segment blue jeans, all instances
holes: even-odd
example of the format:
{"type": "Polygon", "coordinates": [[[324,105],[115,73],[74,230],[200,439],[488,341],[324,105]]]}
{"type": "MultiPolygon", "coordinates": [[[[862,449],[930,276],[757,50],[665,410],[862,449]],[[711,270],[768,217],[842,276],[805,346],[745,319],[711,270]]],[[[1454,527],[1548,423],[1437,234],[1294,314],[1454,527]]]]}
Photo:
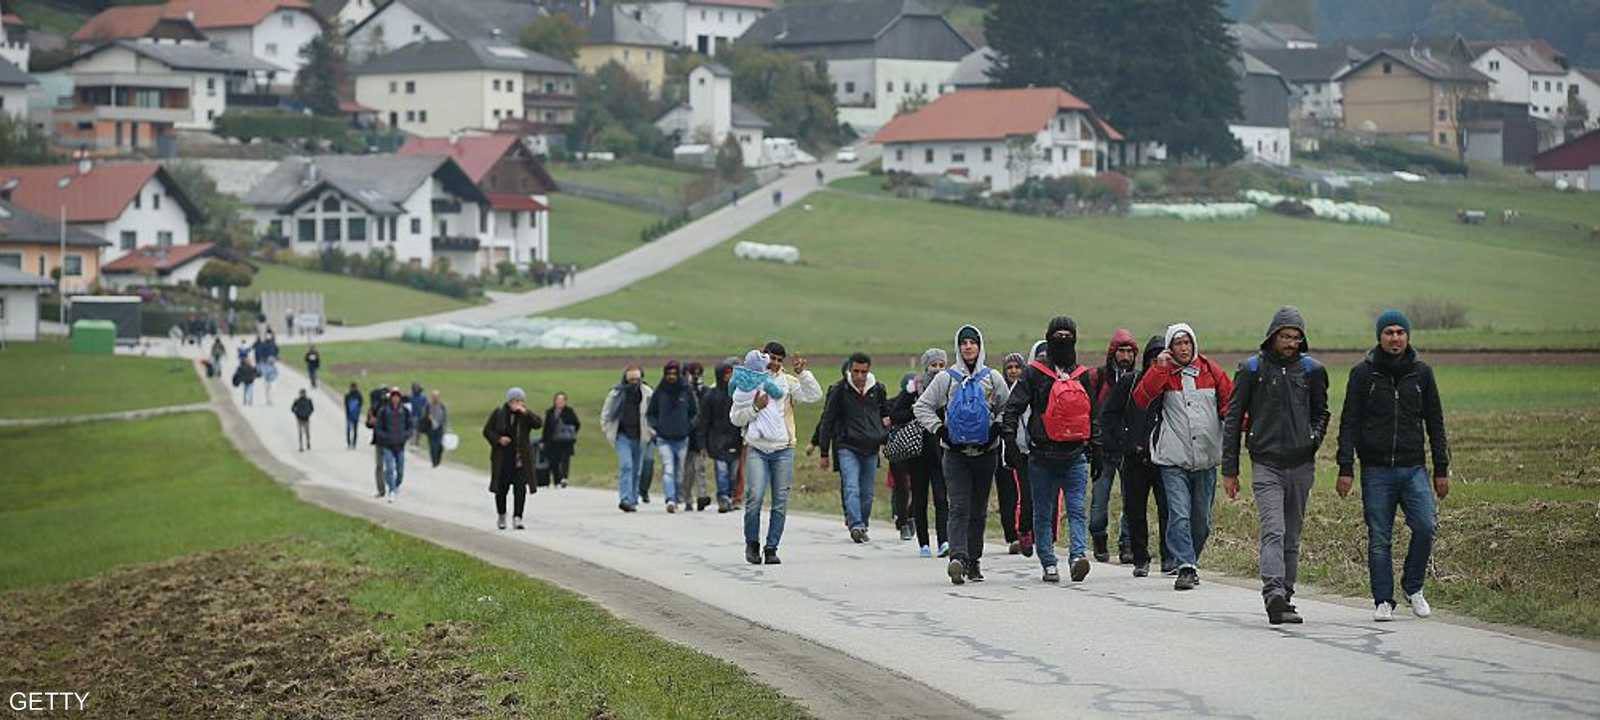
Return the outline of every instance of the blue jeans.
{"type": "MultiPolygon", "coordinates": [[[[1107,461],[1102,465],[1100,474],[1093,480],[1089,528],[1089,533],[1095,537],[1106,537],[1109,523],[1109,507],[1111,491],[1116,475],[1120,473],[1121,459],[1120,454],[1117,459],[1107,461]]],[[[1126,515],[1122,514],[1119,523],[1118,547],[1129,545],[1129,528],[1126,515]]],[[[1124,475],[1124,487],[1127,479],[1124,475]]]]}
{"type": "Polygon", "coordinates": [[[765,548],[771,550],[777,550],[783,532],[786,516],[788,496],[793,484],[794,472],[794,452],[792,448],[785,448],[768,453],[752,447],[747,449],[746,476],[746,491],[744,503],[744,530],[746,543],[759,543],[760,529],[760,512],[763,500],[770,487],[772,500],[767,538],[765,548]]]}
{"type": "Polygon", "coordinates": [[[1402,578],[1402,590],[1409,596],[1422,590],[1437,525],[1437,511],[1432,487],[1425,467],[1370,467],[1362,465],[1360,479],[1364,514],[1368,530],[1368,558],[1370,582],[1375,603],[1394,602],[1393,560],[1391,546],[1396,506],[1404,509],[1406,523],[1411,532],[1402,578]]]}
{"type": "Polygon", "coordinates": [[[837,467],[841,480],[841,498],[845,522],[848,529],[866,529],[869,524],[875,489],[874,485],[878,459],[877,453],[860,453],[840,446],[837,450],[837,467]]]}
{"type": "Polygon", "coordinates": [[[643,446],[639,439],[618,433],[615,440],[615,449],[618,455],[619,469],[618,491],[620,505],[635,506],[639,503],[639,474],[642,466],[643,446]]]}
{"type": "Polygon", "coordinates": [[[656,445],[663,468],[663,490],[666,502],[671,503],[678,501],[678,486],[683,468],[687,447],[687,438],[671,439],[657,438],[656,445]]]}
{"type": "Polygon", "coordinates": [[[381,450],[383,459],[383,470],[388,492],[392,494],[396,493],[403,482],[404,470],[404,448],[383,447],[381,450]]]}
{"type": "Polygon", "coordinates": [[[1210,532],[1212,517],[1212,507],[1217,482],[1216,467],[1193,471],[1175,466],[1159,466],[1161,480],[1167,496],[1167,512],[1168,516],[1167,545],[1170,558],[1181,568],[1198,568],[1198,561],[1210,532]]]}
{"type": "Polygon", "coordinates": [[[253,394],[253,382],[248,383],[244,383],[242,393],[242,404],[248,406],[252,404],[253,394]]]}
{"type": "Polygon", "coordinates": [[[361,421],[357,418],[347,418],[346,437],[347,447],[352,448],[356,447],[358,430],[361,421]]]}
{"type": "Polygon", "coordinates": [[[718,499],[732,499],[733,486],[737,471],[738,459],[718,459],[713,461],[715,469],[717,493],[718,499]]]}
{"type": "Polygon", "coordinates": [[[1089,470],[1087,459],[1081,455],[1071,460],[1048,460],[1035,455],[1030,455],[1028,472],[1033,496],[1033,526],[1036,551],[1042,567],[1050,567],[1058,564],[1054,548],[1055,523],[1062,493],[1066,496],[1069,536],[1069,558],[1074,559],[1088,555],[1086,498],[1089,470]]]}

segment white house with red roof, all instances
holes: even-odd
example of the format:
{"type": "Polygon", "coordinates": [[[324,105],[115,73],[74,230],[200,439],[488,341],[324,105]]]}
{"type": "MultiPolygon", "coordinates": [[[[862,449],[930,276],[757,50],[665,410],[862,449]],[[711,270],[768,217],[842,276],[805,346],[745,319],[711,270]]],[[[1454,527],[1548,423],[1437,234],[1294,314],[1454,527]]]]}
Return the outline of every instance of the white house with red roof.
{"type": "Polygon", "coordinates": [[[1111,143],[1123,141],[1123,136],[1096,113],[1088,103],[1059,88],[1030,88],[1022,89],[973,89],[947,93],[915,112],[896,116],[871,139],[884,147],[882,166],[885,171],[927,175],[952,175],[987,184],[992,190],[1006,191],[1033,177],[1093,176],[1105,168],[1111,143]]]}
{"type": "Polygon", "coordinates": [[[139,247],[175,247],[191,243],[191,225],[203,219],[200,210],[158,163],[100,163],[84,160],[74,165],[0,167],[0,198],[46,218],[55,219],[64,215],[69,227],[95,235],[111,243],[101,253],[101,262],[110,262],[139,247]]]}
{"type": "MultiPolygon", "coordinates": [[[[271,79],[272,85],[292,86],[295,75],[304,63],[298,52],[323,31],[324,24],[308,0],[169,0],[159,7],[159,18],[186,20],[201,32],[209,43],[220,50],[256,58],[277,68],[271,79]]],[[[172,24],[159,22],[153,9],[113,7],[93,16],[74,37],[83,41],[163,37],[173,31],[172,24]]]]}
{"type": "Polygon", "coordinates": [[[491,212],[480,250],[482,267],[492,268],[501,261],[511,261],[524,270],[532,263],[549,261],[549,241],[550,193],[556,189],[556,184],[541,162],[517,136],[500,133],[433,138],[411,137],[399,151],[401,155],[451,157],[488,199],[491,212]]]}
{"type": "Polygon", "coordinates": [[[774,0],[667,0],[658,2],[620,4],[619,8],[672,42],[674,47],[687,49],[705,55],[714,57],[718,50],[734,42],[758,20],[776,7],[774,0]]]}
{"type": "Polygon", "coordinates": [[[210,259],[216,258],[241,264],[255,271],[254,265],[212,243],[196,243],[192,245],[168,247],[141,247],[100,268],[100,284],[123,291],[138,287],[194,285],[201,270],[210,259]]]}

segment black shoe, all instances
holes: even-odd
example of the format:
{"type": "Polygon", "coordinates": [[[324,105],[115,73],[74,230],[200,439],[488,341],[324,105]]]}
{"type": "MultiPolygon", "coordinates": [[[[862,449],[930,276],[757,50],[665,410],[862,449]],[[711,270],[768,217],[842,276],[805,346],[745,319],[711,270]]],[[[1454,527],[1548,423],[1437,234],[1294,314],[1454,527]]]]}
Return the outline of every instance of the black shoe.
{"type": "Polygon", "coordinates": [[[640,493],[640,501],[645,504],[649,504],[651,502],[648,493],[640,493]]]}
{"type": "Polygon", "coordinates": [[[956,585],[961,585],[965,583],[966,565],[960,558],[955,559],[951,559],[947,565],[947,573],[952,583],[956,585]]]}
{"type": "Polygon", "coordinates": [[[1079,557],[1072,561],[1070,572],[1071,579],[1075,582],[1080,582],[1089,574],[1091,566],[1087,558],[1083,557],[1079,557]]]}
{"type": "Polygon", "coordinates": [[[764,551],[764,564],[771,565],[781,564],[776,548],[766,548],[764,551]]]}
{"type": "Polygon", "coordinates": [[[1109,561],[1108,542],[1106,536],[1094,536],[1093,541],[1094,549],[1093,553],[1095,561],[1104,563],[1109,561]]]}
{"type": "Polygon", "coordinates": [[[1149,576],[1149,562],[1136,565],[1133,571],[1133,576],[1141,578],[1149,576]]]}
{"type": "Polygon", "coordinates": [[[1197,572],[1191,568],[1181,568],[1178,572],[1177,578],[1174,584],[1174,589],[1180,591],[1185,591],[1194,589],[1198,583],[1198,579],[1197,572]]]}
{"type": "Polygon", "coordinates": [[[746,551],[745,556],[747,563],[755,565],[762,565],[762,560],[759,543],[749,542],[746,545],[746,551]]]}
{"type": "Polygon", "coordinates": [[[711,498],[707,497],[699,497],[696,502],[696,511],[703,511],[712,503],[711,498]]]}
{"type": "Polygon", "coordinates": [[[628,513],[636,512],[637,508],[635,505],[631,505],[624,503],[619,503],[619,510],[628,513]]]}
{"type": "Polygon", "coordinates": [[[718,514],[730,512],[732,509],[732,504],[728,499],[719,497],[717,500],[718,510],[718,514]]]}
{"type": "Polygon", "coordinates": [[[1059,583],[1060,579],[1059,571],[1056,566],[1052,565],[1043,569],[1042,581],[1048,583],[1059,583]]]}
{"type": "Polygon", "coordinates": [[[914,522],[908,522],[900,527],[899,532],[901,541],[908,541],[912,540],[915,534],[915,529],[914,522]]]}
{"type": "Polygon", "coordinates": [[[1303,618],[1299,616],[1293,605],[1289,603],[1287,597],[1276,595],[1268,599],[1266,607],[1270,625],[1289,624],[1303,624],[1303,618]]]}
{"type": "Polygon", "coordinates": [[[1035,539],[1032,532],[1023,533],[1019,541],[1022,546],[1021,551],[1023,556],[1029,558],[1033,557],[1035,549],[1035,539]]]}
{"type": "Polygon", "coordinates": [[[858,528],[853,528],[849,530],[849,534],[853,542],[859,544],[864,542],[864,532],[858,528]]]}
{"type": "Polygon", "coordinates": [[[973,582],[981,582],[985,580],[984,576],[982,575],[979,560],[970,560],[966,567],[966,574],[968,579],[973,582]]]}
{"type": "Polygon", "coordinates": [[[1130,565],[1135,563],[1134,555],[1131,550],[1127,545],[1119,545],[1119,563],[1125,565],[1130,565]]]}

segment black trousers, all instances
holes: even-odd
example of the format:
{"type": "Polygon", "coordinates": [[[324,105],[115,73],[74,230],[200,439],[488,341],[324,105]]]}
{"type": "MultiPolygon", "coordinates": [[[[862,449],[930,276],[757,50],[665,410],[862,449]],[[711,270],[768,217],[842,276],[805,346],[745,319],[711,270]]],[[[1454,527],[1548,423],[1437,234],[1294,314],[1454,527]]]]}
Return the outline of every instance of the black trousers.
{"type": "Polygon", "coordinates": [[[503,516],[507,513],[506,501],[508,492],[513,495],[514,505],[514,517],[521,518],[524,514],[527,491],[527,484],[516,476],[513,462],[503,462],[502,478],[498,486],[498,490],[494,493],[497,513],[503,516]]]}
{"type": "Polygon", "coordinates": [[[544,450],[545,456],[548,461],[548,473],[553,483],[569,479],[570,462],[574,452],[574,448],[571,444],[553,443],[547,445],[544,450]]]}
{"type": "Polygon", "coordinates": [[[1020,463],[1013,467],[996,467],[995,480],[999,506],[999,512],[1005,539],[1008,543],[1020,540],[1021,537],[1032,533],[1032,495],[1027,474],[1027,456],[1022,454],[1020,463]]]}
{"type": "Polygon", "coordinates": [[[1149,563],[1147,504],[1149,498],[1153,493],[1158,512],[1159,553],[1164,567],[1168,562],[1165,539],[1167,531],[1167,499],[1158,468],[1133,454],[1124,458],[1122,466],[1124,517],[1128,520],[1130,543],[1136,565],[1149,563]]]}
{"type": "Polygon", "coordinates": [[[982,558],[984,547],[984,534],[987,522],[989,493],[998,463],[999,450],[991,450],[975,456],[955,451],[946,452],[942,460],[949,507],[949,529],[950,555],[951,559],[976,560],[982,558]]]}
{"type": "Polygon", "coordinates": [[[935,445],[931,449],[925,450],[924,454],[910,463],[912,479],[911,514],[915,521],[919,546],[929,546],[928,500],[931,492],[934,508],[936,538],[941,544],[946,541],[948,526],[948,502],[942,466],[942,450],[935,445]]]}
{"type": "Polygon", "coordinates": [[[890,463],[888,472],[894,483],[891,494],[892,511],[895,523],[896,529],[901,529],[911,522],[910,511],[910,505],[913,481],[909,461],[890,463]]]}

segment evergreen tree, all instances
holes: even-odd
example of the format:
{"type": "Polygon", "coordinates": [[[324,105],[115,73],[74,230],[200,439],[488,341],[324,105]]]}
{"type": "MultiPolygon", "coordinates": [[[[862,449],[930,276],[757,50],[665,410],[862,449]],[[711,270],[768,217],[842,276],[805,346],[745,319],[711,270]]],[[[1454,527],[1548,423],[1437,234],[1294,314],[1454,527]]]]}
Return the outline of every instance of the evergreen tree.
{"type": "Polygon", "coordinates": [[[339,115],[339,85],[345,73],[342,53],[325,32],[319,35],[300,49],[299,55],[305,62],[295,78],[292,97],[317,115],[334,116],[339,115]]]}
{"type": "Polygon", "coordinates": [[[0,162],[10,165],[42,165],[60,162],[64,159],[52,151],[48,137],[24,120],[16,117],[7,112],[0,111],[0,162]]]}

